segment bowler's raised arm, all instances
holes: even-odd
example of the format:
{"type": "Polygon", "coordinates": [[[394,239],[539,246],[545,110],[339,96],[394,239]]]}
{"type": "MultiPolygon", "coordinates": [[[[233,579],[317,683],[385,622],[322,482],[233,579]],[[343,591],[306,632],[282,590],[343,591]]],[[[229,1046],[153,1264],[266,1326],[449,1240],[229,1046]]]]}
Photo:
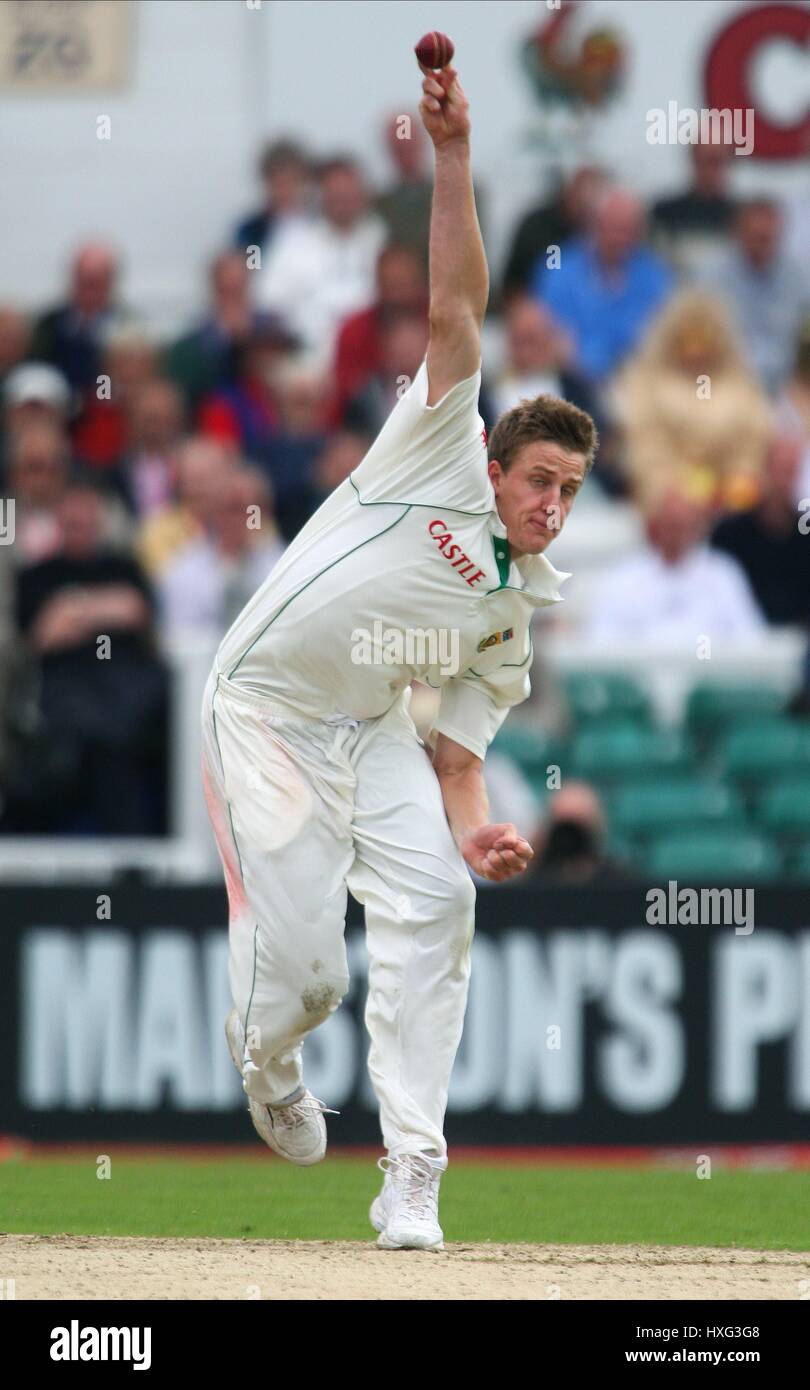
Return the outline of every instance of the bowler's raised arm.
{"type": "Polygon", "coordinates": [[[470,125],[468,104],[453,67],[448,66],[434,73],[420,64],[423,74],[423,96],[419,108],[426,129],[434,145],[435,171],[430,232],[430,335],[427,356],[429,386],[428,405],[436,404],[454,384],[475,374],[480,362],[480,333],[489,295],[489,274],[475,204],[470,165],[470,125]]]}

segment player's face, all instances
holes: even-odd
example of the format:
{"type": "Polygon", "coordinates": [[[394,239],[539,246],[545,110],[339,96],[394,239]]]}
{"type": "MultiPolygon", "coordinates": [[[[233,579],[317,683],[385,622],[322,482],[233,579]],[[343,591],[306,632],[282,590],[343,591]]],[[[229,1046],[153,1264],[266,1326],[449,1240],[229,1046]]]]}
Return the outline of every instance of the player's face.
{"type": "Polygon", "coordinates": [[[507,535],[513,555],[538,554],[545,550],[562,528],[585,476],[585,459],[582,454],[569,452],[552,442],[544,441],[524,444],[506,473],[495,459],[489,465],[490,476],[496,493],[498,512],[507,530],[507,535]]]}

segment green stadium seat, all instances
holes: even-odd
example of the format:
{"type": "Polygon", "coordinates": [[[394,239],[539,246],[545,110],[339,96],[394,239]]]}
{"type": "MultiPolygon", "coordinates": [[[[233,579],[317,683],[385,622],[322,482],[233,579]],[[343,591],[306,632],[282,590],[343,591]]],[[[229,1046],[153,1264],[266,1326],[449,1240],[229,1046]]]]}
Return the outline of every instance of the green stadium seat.
{"type": "Polygon", "coordinates": [[[720,884],[729,883],[751,884],[776,879],[782,871],[782,857],[776,846],[763,835],[718,830],[696,834],[678,834],[661,837],[651,845],[645,864],[646,873],[657,878],[720,884]]]}
{"type": "Polygon", "coordinates": [[[514,760],[532,780],[541,775],[545,782],[547,766],[559,763],[559,743],[551,738],[544,731],[518,726],[509,726],[508,720],[506,725],[500,729],[491,745],[492,751],[504,754],[514,760]]]}
{"type": "Polygon", "coordinates": [[[525,772],[527,780],[538,803],[541,815],[546,804],[554,794],[556,788],[548,786],[548,776],[545,767],[539,768],[525,772]]]}
{"type": "Polygon", "coordinates": [[[766,684],[717,684],[707,683],[694,686],[687,700],[685,720],[688,731],[699,739],[704,739],[743,720],[747,722],[772,718],[781,714],[785,703],[784,693],[766,684]]]}
{"type": "Polygon", "coordinates": [[[634,680],[621,674],[590,672],[580,672],[569,675],[564,681],[564,688],[567,695],[572,715],[577,725],[583,725],[596,721],[624,719],[648,724],[650,720],[650,702],[648,696],[634,680]]]}
{"type": "Polygon", "coordinates": [[[784,839],[798,838],[802,840],[810,840],[810,773],[802,777],[786,777],[778,780],[768,786],[758,799],[756,806],[756,819],[760,828],[784,839]]]}
{"type": "Polygon", "coordinates": [[[610,800],[609,809],[612,823],[619,834],[635,837],[649,836],[677,830],[696,831],[705,827],[734,828],[739,832],[745,829],[745,811],[741,797],[734,787],[709,778],[685,777],[677,781],[657,780],[620,786],[610,800]]]}
{"type": "Polygon", "coordinates": [[[810,724],[787,718],[770,718],[759,721],[747,721],[729,730],[716,746],[715,755],[723,771],[729,776],[744,782],[752,783],[764,778],[771,780],[777,774],[810,775],[810,724]]]}
{"type": "Polygon", "coordinates": [[[614,831],[612,827],[609,827],[606,844],[606,848],[609,858],[621,864],[630,870],[642,871],[644,866],[644,856],[639,844],[624,836],[614,831]]]}
{"type": "Polygon", "coordinates": [[[810,842],[802,845],[794,854],[789,863],[789,878],[793,880],[810,884],[810,842]]]}
{"type": "Polygon", "coordinates": [[[637,780],[643,775],[657,776],[662,773],[679,774],[689,769],[692,761],[691,750],[680,731],[650,729],[623,721],[587,726],[578,733],[572,742],[567,770],[574,775],[599,782],[631,777],[637,780]]]}

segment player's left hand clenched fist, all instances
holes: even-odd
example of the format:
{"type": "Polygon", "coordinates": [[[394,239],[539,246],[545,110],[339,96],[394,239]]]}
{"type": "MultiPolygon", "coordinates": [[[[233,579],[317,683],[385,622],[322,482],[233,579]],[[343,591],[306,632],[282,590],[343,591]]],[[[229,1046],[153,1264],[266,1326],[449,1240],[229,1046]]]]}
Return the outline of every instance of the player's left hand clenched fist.
{"type": "Polygon", "coordinates": [[[533,855],[532,848],[511,823],[485,825],[467,835],[461,845],[461,851],[465,860],[475,873],[486,879],[499,882],[525,871],[533,855]]]}

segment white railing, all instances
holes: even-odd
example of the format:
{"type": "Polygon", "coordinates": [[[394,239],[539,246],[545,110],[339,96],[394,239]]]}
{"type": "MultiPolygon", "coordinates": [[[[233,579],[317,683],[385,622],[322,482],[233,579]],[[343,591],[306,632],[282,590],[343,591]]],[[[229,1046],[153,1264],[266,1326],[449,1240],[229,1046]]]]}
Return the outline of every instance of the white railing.
{"type": "Polygon", "coordinates": [[[679,646],[633,641],[602,643],[584,642],[581,636],[567,633],[535,635],[535,648],[556,674],[563,676],[573,671],[602,670],[626,674],[634,679],[649,693],[658,720],[666,725],[681,722],[689,691],[697,684],[734,682],[772,685],[788,696],[800,685],[804,657],[807,649],[807,637],[794,628],[773,628],[751,639],[730,641],[713,641],[711,658],[703,659],[679,646]]]}

